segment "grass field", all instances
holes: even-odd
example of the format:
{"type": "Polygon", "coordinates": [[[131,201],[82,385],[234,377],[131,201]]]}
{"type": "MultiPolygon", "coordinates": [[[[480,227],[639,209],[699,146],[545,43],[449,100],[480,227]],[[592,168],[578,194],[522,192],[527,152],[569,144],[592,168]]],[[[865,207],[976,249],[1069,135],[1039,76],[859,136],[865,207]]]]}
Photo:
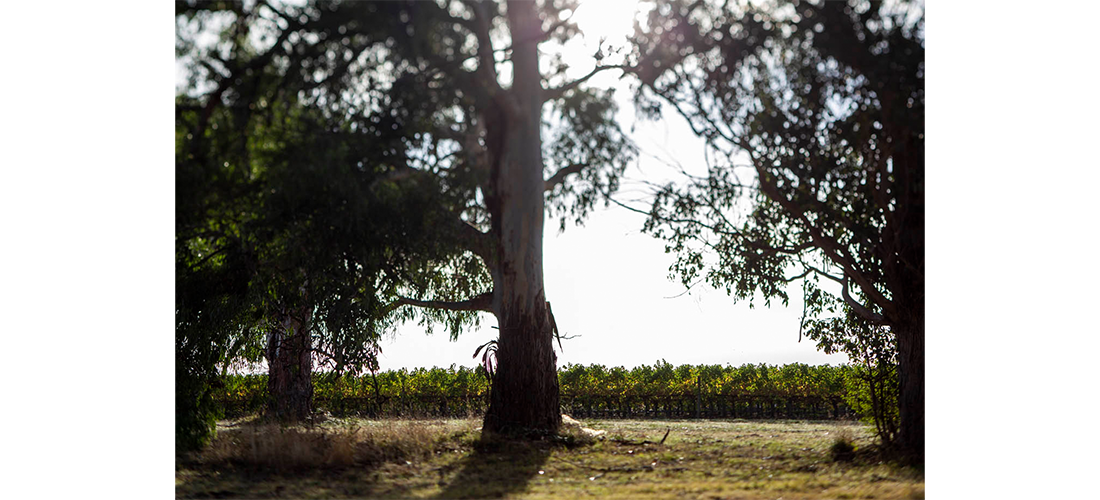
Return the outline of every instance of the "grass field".
{"type": "Polygon", "coordinates": [[[178,457],[176,469],[177,498],[611,498],[634,499],[679,498],[717,499],[924,498],[923,472],[881,461],[873,451],[871,429],[851,422],[708,420],[589,420],[583,424],[608,433],[596,439],[574,429],[559,438],[531,443],[481,438],[478,420],[438,420],[434,421],[331,419],[310,427],[285,427],[248,421],[220,422],[218,439],[203,453],[178,457]],[[839,436],[852,440],[858,448],[852,461],[834,461],[829,450],[839,436]]]}

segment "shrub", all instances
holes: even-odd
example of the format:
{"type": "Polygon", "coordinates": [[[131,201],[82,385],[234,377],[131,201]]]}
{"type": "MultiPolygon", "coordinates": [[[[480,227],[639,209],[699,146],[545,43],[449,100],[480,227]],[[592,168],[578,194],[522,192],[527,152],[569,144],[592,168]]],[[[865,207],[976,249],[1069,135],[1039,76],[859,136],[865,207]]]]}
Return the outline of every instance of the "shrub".
{"type": "Polygon", "coordinates": [[[845,397],[846,402],[859,416],[861,421],[874,426],[876,430],[876,434],[884,445],[888,446],[896,442],[900,421],[898,401],[899,393],[899,379],[896,365],[885,363],[857,365],[847,373],[847,389],[845,397]]]}
{"type": "Polygon", "coordinates": [[[887,326],[869,324],[849,310],[847,315],[836,318],[809,321],[807,335],[818,342],[818,348],[828,354],[842,352],[848,356],[852,366],[845,374],[845,400],[859,415],[861,420],[875,426],[877,435],[884,446],[891,447],[896,443],[900,419],[898,406],[899,386],[896,338],[887,326]]]}
{"type": "Polygon", "coordinates": [[[834,440],[829,449],[829,454],[832,460],[838,462],[851,462],[855,457],[856,447],[852,437],[846,431],[842,431],[834,440]]]}

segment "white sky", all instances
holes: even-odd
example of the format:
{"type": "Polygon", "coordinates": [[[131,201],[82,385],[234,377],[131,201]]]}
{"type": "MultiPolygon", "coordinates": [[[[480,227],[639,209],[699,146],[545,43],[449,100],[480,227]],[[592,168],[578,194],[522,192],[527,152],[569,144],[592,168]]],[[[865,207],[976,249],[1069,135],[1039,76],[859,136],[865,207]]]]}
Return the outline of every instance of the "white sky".
{"type": "MultiPolygon", "coordinates": [[[[645,217],[614,205],[594,211],[582,227],[570,226],[561,234],[557,219],[547,219],[544,247],[544,272],[547,298],[551,302],[561,334],[577,337],[564,341],[558,355],[559,366],[570,363],[633,367],[663,359],[673,364],[704,364],[785,363],[836,364],[848,361],[843,354],[827,355],[817,350],[814,342],[804,338],[800,343],[801,288],[797,283],[788,288],[792,299],[788,308],[774,300],[770,309],[759,299],[752,310],[747,302],[736,303],[724,293],[699,284],[687,295],[678,278],[670,281],[667,271],[675,256],[664,253],[664,242],[640,232],[645,217]]],[[[622,130],[631,134],[641,149],[640,164],[627,169],[624,189],[629,189],[629,179],[663,180],[676,178],[669,168],[653,157],[676,161],[691,173],[704,174],[703,144],[676,113],[669,110],[661,122],[636,121],[626,82],[618,79],[621,72],[612,69],[588,81],[602,88],[617,87],[622,130]]],[[[440,327],[430,336],[414,322],[400,327],[398,335],[383,341],[379,367],[386,369],[478,364],[471,356],[478,346],[497,337],[495,317],[486,313],[480,330],[466,332],[454,343],[440,327]]],[[[571,78],[582,77],[595,66],[593,57],[601,37],[615,47],[631,29],[635,0],[590,0],[579,7],[573,18],[586,36],[571,40],[564,48],[571,78]]],[[[626,200],[637,196],[637,192],[624,193],[615,199],[626,200]]],[[[555,48],[543,43],[544,55],[555,48]]],[[[619,60],[613,57],[604,62],[614,65],[619,60]]]]}

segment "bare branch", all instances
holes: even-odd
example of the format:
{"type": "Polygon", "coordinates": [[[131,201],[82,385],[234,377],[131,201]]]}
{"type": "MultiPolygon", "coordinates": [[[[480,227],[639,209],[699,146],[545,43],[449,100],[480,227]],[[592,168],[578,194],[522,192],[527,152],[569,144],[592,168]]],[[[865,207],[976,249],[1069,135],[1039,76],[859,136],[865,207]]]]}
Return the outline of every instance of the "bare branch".
{"type": "Polygon", "coordinates": [[[488,4],[483,2],[467,2],[467,5],[475,12],[475,19],[473,25],[478,44],[477,50],[478,66],[476,73],[478,77],[478,84],[491,100],[499,105],[508,114],[514,116],[518,111],[518,107],[515,102],[511,100],[510,94],[501,87],[498,74],[495,67],[496,63],[490,32],[490,27],[492,19],[488,4]]]}
{"type": "Polygon", "coordinates": [[[717,234],[729,236],[743,237],[742,233],[735,231],[726,231],[694,219],[676,219],[665,217],[633,207],[629,206],[608,196],[608,201],[630,211],[649,217],[654,217],[666,222],[675,223],[680,223],[697,225],[717,234]]]}
{"type": "Polygon", "coordinates": [[[788,283],[802,279],[809,275],[811,271],[810,270],[806,270],[806,271],[798,275],[793,276],[788,278],[784,278],[784,281],[788,283]]]}
{"type": "Polygon", "coordinates": [[[876,323],[880,323],[884,321],[884,319],[882,315],[875,313],[853,298],[849,293],[849,281],[846,275],[842,289],[842,296],[846,303],[858,314],[869,321],[876,323]]]}
{"type": "Polygon", "coordinates": [[[556,88],[546,89],[543,95],[545,101],[556,99],[561,97],[567,92],[575,88],[584,82],[588,80],[600,72],[611,69],[619,69],[626,72],[635,68],[629,65],[616,65],[598,66],[586,75],[578,79],[556,88]]]}
{"type": "MultiPolygon", "coordinates": [[[[871,300],[889,314],[893,312],[894,304],[882,294],[860,270],[852,259],[847,256],[839,242],[827,235],[816,225],[809,220],[803,208],[785,195],[780,191],[775,177],[762,164],[753,154],[753,160],[755,164],[761,189],[769,198],[777,202],[807,229],[815,246],[821,249],[827,257],[842,268],[846,277],[852,279],[871,300]]],[[[751,150],[745,145],[741,145],[751,154],[751,150]]],[[[846,280],[843,285],[847,287],[846,280]]]]}
{"type": "Polygon", "coordinates": [[[588,164],[582,164],[574,163],[559,170],[550,178],[545,181],[544,191],[550,191],[557,185],[562,183],[567,176],[578,173],[588,167],[588,164]]]}
{"type": "Polygon", "coordinates": [[[193,271],[199,268],[209,260],[214,257],[222,253],[230,248],[230,246],[226,245],[209,254],[204,257],[198,262],[194,264],[189,266],[189,269],[193,271]]]}
{"type": "Polygon", "coordinates": [[[880,323],[884,321],[884,317],[882,315],[875,313],[850,295],[849,288],[849,278],[847,274],[842,278],[830,274],[803,263],[806,268],[811,270],[819,275],[841,284],[842,286],[842,298],[855,312],[865,319],[875,323],[880,323]]]}
{"type": "Polygon", "coordinates": [[[703,282],[706,278],[701,278],[697,280],[689,285],[687,285],[684,291],[676,295],[672,296],[666,296],[661,298],[668,299],[675,299],[687,294],[691,292],[695,286],[703,282]]]}
{"type": "MultiPolygon", "coordinates": [[[[487,4],[480,2],[471,2],[466,4],[474,11],[476,16],[473,23],[474,32],[478,41],[477,54],[479,60],[477,72],[482,73],[483,78],[499,85],[498,75],[495,67],[496,63],[490,35],[491,14],[489,13],[487,4]]],[[[495,87],[492,92],[499,91],[495,87]]]]}

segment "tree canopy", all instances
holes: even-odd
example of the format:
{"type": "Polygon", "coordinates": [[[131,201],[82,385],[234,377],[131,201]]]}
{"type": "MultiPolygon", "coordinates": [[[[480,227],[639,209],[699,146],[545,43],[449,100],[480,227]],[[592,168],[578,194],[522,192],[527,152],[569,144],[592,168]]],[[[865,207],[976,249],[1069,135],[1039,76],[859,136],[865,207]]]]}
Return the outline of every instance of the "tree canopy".
{"type": "Polygon", "coordinates": [[[896,335],[899,352],[902,421],[899,438],[909,454],[923,456],[924,190],[924,16],[921,2],[804,2],[793,0],[769,3],[658,2],[635,38],[636,73],[644,84],[636,102],[642,111],[656,118],[666,106],[683,116],[708,146],[707,175],[689,177],[687,182],[667,185],[656,193],[646,230],[669,241],[667,249],[677,255],[672,270],[688,287],[702,280],[740,299],[752,300],[755,294],[788,303],[787,284],[802,282],[808,319],[820,320],[838,312],[836,300],[862,320],[888,328],[866,330],[896,335]]]}

